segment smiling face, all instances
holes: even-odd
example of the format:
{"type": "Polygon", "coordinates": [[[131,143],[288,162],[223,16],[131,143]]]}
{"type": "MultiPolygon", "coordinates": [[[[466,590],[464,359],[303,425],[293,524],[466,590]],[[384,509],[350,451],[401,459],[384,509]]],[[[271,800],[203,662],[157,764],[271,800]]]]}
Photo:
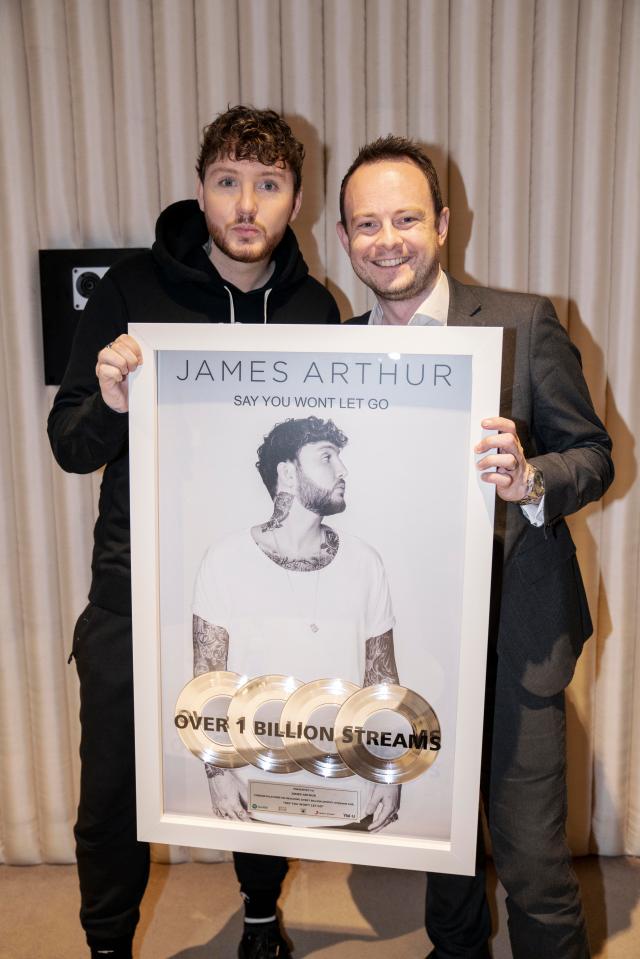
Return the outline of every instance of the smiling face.
{"type": "Polygon", "coordinates": [[[301,202],[301,191],[294,195],[294,179],[291,171],[281,165],[268,166],[257,161],[222,158],[208,164],[203,182],[198,178],[197,198],[215,248],[212,252],[212,261],[220,270],[220,262],[226,258],[236,262],[252,263],[267,262],[282,238],[288,224],[296,218],[301,202]]]}
{"type": "Polygon", "coordinates": [[[446,206],[436,218],[430,187],[424,173],[410,160],[382,160],[357,167],[347,184],[344,198],[346,225],[337,223],[338,235],[356,274],[381,300],[423,300],[433,288],[439,273],[439,256],[448,232],[449,212],[446,206]]]}
{"type": "Polygon", "coordinates": [[[297,496],[302,506],[309,510],[322,516],[332,515],[341,512],[346,508],[345,495],[347,470],[341,459],[339,448],[330,442],[321,441],[303,446],[298,453],[296,465],[297,496]]]}

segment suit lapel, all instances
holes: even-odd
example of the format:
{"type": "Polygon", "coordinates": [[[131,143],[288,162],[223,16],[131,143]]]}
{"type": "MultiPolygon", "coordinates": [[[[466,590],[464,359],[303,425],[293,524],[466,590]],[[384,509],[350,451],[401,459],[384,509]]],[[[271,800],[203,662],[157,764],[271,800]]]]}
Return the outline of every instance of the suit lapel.
{"type": "Polygon", "coordinates": [[[474,292],[473,288],[460,283],[447,273],[450,295],[449,310],[447,320],[447,325],[454,326],[484,325],[484,319],[481,305],[474,292]]]}
{"type": "MultiPolygon", "coordinates": [[[[482,306],[474,292],[474,288],[461,283],[455,279],[447,272],[450,296],[449,303],[449,309],[447,317],[447,326],[472,326],[491,324],[490,318],[482,315],[482,306]]],[[[365,325],[369,322],[370,311],[346,321],[351,324],[365,325]]]]}

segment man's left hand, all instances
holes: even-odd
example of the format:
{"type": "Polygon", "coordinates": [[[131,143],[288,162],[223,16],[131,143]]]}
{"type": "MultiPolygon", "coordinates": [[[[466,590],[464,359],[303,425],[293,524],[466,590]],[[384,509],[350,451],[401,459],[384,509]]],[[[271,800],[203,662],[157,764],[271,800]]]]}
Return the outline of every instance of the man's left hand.
{"type": "Polygon", "coordinates": [[[398,819],[398,811],[400,804],[401,785],[395,785],[375,784],[373,788],[364,815],[374,815],[368,831],[376,832],[398,819]]]}
{"type": "Polygon", "coordinates": [[[482,481],[496,485],[496,493],[501,499],[511,502],[518,502],[527,495],[527,461],[513,421],[502,417],[483,419],[481,425],[484,430],[498,430],[498,435],[493,434],[483,437],[473,450],[478,454],[489,453],[476,462],[476,468],[480,471],[492,470],[482,474],[482,481]]]}

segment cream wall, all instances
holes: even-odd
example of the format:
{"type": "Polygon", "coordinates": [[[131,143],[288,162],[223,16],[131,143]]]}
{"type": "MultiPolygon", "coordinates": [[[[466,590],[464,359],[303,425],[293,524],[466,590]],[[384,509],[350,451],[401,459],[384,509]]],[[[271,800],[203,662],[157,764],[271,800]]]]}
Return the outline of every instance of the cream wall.
{"type": "Polygon", "coordinates": [[[640,0],[5,0],[0,0],[0,322],[2,352],[0,358],[0,758],[0,856],[11,863],[70,861],[78,774],[78,693],[74,668],[66,666],[73,625],[88,591],[91,536],[99,477],[65,476],[53,463],[43,426],[54,392],[43,386],[37,261],[38,248],[150,245],[159,209],[192,193],[199,131],[221,108],[240,101],[282,110],[307,146],[304,210],[296,225],[306,257],[315,275],[326,277],[346,317],[369,303],[335,238],[338,183],[360,144],[387,131],[411,135],[428,145],[452,211],[448,266],[459,279],[550,295],[580,350],[596,406],[614,438],[617,478],[603,503],[587,508],[572,522],[597,627],[570,690],[570,835],[575,852],[640,853],[640,655],[638,651],[640,576],[640,503],[635,446],[640,417],[639,246],[640,129],[636,96],[640,86],[640,0]]]}

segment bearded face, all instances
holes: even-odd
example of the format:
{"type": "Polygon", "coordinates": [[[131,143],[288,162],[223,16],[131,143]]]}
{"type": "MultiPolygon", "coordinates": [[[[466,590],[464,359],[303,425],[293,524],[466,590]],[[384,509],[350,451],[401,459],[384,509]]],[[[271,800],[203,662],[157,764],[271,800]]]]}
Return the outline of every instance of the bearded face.
{"type": "Polygon", "coordinates": [[[346,485],[343,479],[337,480],[331,488],[327,488],[317,485],[311,478],[306,475],[298,464],[297,468],[298,488],[298,499],[305,508],[321,516],[330,516],[344,511],[346,507],[345,494],[346,485]]]}
{"type": "Polygon", "coordinates": [[[301,193],[294,193],[294,179],[291,171],[281,165],[267,166],[257,161],[222,158],[207,166],[204,182],[198,181],[197,196],[213,245],[210,256],[217,268],[224,267],[226,261],[253,263],[270,260],[273,252],[282,239],[288,224],[294,220],[300,207],[301,193]]]}
{"type": "Polygon", "coordinates": [[[347,470],[340,456],[340,449],[328,440],[315,443],[309,443],[300,449],[296,461],[296,494],[301,504],[310,511],[322,516],[327,516],[342,512],[346,508],[345,495],[347,470]]]}

